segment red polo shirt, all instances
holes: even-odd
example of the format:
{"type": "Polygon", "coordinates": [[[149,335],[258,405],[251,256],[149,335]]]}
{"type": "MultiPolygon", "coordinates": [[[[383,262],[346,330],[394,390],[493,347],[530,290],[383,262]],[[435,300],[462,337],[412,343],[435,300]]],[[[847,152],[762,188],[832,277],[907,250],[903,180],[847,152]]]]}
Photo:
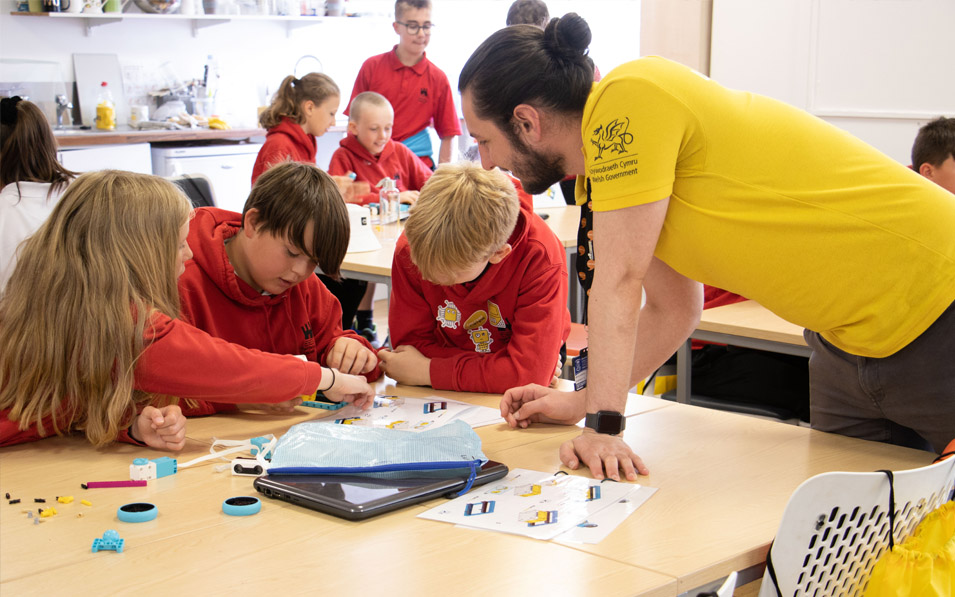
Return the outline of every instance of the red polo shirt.
{"type": "Polygon", "coordinates": [[[430,62],[425,54],[418,63],[410,67],[403,65],[397,57],[397,45],[389,52],[374,56],[364,62],[356,79],[348,106],[357,94],[366,91],[374,91],[386,97],[394,108],[395,118],[392,139],[402,141],[433,124],[440,138],[461,135],[461,129],[453,101],[452,93],[446,74],[430,62]]]}

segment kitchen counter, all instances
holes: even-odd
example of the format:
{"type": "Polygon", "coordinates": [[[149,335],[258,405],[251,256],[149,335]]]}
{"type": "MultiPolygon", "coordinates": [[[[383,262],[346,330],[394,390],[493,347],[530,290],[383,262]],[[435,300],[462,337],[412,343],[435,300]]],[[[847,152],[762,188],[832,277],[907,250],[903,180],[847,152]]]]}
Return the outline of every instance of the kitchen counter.
{"type": "Polygon", "coordinates": [[[126,127],[121,127],[111,131],[103,131],[94,129],[86,130],[73,128],[62,130],[54,129],[54,136],[59,147],[74,147],[123,144],[168,142],[191,141],[240,140],[254,137],[264,137],[267,130],[260,128],[253,128],[221,130],[199,128],[195,129],[171,130],[137,130],[126,127]]]}

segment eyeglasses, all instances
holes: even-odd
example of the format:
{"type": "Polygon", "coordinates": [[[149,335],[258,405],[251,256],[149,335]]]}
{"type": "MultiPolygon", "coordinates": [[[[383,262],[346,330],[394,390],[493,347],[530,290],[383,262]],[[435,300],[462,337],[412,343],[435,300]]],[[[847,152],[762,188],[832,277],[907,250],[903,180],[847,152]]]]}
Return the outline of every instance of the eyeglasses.
{"type": "Polygon", "coordinates": [[[425,24],[421,25],[416,22],[412,22],[408,23],[396,21],[397,24],[405,26],[410,34],[415,35],[420,31],[418,30],[424,30],[425,34],[429,33],[434,25],[433,23],[427,22],[425,24]]]}

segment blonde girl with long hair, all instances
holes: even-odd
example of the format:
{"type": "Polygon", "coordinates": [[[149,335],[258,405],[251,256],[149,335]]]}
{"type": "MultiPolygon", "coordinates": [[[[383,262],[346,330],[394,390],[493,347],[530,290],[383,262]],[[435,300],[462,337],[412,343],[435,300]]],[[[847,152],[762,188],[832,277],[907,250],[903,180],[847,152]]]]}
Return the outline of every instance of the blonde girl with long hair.
{"type": "Polygon", "coordinates": [[[185,421],[176,398],[235,403],[279,403],[334,386],[337,399],[369,399],[374,394],[368,384],[336,385],[334,372],[292,356],[263,353],[219,340],[179,320],[178,278],[192,254],[186,240],[191,212],[189,201],[175,186],[159,177],[109,170],[83,174],[72,183],[42,227],[24,243],[16,268],[0,301],[0,446],[81,430],[92,444],[100,447],[118,439],[166,450],[180,450],[185,443],[185,421]]]}
{"type": "Polygon", "coordinates": [[[340,105],[340,90],[330,77],[322,73],[309,73],[300,78],[290,75],[283,80],[270,105],[259,116],[260,125],[267,130],[266,140],[259,152],[252,172],[252,184],[269,167],[287,160],[312,163],[316,162],[317,144],[316,137],[322,136],[335,122],[335,115],[340,105]]]}

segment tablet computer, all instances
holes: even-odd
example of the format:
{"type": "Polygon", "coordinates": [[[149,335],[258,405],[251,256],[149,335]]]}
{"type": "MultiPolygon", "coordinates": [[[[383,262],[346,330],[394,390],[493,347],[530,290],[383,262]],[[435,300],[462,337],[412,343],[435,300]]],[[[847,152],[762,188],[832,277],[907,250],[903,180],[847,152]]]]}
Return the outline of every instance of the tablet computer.
{"type": "MultiPolygon", "coordinates": [[[[321,512],[351,520],[361,520],[441,496],[449,497],[466,487],[466,479],[461,477],[437,478],[416,477],[396,479],[333,475],[283,474],[270,474],[256,478],[253,484],[256,490],[268,497],[285,501],[321,512]]],[[[502,478],[507,474],[508,468],[499,462],[488,461],[479,471],[474,481],[474,487],[502,478]]]]}

